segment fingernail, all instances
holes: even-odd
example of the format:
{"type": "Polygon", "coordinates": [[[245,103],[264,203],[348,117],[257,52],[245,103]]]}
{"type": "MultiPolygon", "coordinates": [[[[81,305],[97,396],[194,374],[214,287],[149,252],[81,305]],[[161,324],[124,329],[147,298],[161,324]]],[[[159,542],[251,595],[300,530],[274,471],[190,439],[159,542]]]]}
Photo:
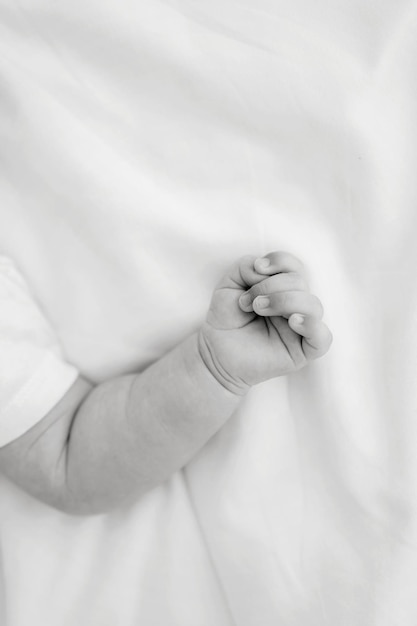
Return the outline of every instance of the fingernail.
{"type": "Polygon", "coordinates": [[[270,303],[270,301],[268,297],[263,296],[259,296],[254,300],[254,304],[257,308],[262,309],[269,307],[270,303]]]}
{"type": "Polygon", "coordinates": [[[294,324],[298,325],[302,325],[304,321],[305,317],[303,315],[299,314],[295,314],[292,316],[292,320],[294,324]]]}
{"type": "Polygon", "coordinates": [[[240,296],[239,301],[239,302],[241,306],[246,308],[252,304],[252,296],[248,293],[250,292],[246,292],[240,296]]]}
{"type": "Polygon", "coordinates": [[[269,267],[271,263],[269,258],[263,257],[255,260],[255,265],[258,269],[263,270],[269,267]]]}

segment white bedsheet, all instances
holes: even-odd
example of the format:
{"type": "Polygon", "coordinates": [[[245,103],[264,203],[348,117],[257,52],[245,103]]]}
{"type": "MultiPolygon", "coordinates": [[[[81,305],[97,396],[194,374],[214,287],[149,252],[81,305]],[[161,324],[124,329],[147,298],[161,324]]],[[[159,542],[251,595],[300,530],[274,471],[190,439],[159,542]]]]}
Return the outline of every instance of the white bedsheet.
{"type": "Polygon", "coordinates": [[[4,479],[0,480],[1,626],[325,626],[414,626],[417,622],[417,428],[416,209],[417,3],[405,0],[291,0],[131,1],[125,0],[0,0],[0,247],[18,263],[61,337],[68,359],[95,382],[149,364],[202,323],[215,281],[239,255],[285,248],[301,257],[309,269],[312,289],[321,297],[335,340],[329,355],[293,376],[272,381],[253,390],[232,419],[185,469],[140,501],[108,515],[87,519],[67,517],[31,499],[4,479]]]}

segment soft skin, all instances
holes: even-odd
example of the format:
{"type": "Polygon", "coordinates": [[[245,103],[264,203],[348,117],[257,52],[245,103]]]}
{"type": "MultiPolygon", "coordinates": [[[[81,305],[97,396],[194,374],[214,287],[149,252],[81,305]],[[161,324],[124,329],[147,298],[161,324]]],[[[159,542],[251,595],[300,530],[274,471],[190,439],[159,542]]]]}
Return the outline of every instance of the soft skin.
{"type": "Polygon", "coordinates": [[[0,469],[14,482],[33,496],[67,513],[79,515],[106,512],[145,493],[184,466],[226,422],[251,387],[268,379],[292,373],[327,352],[332,340],[331,333],[322,320],[323,308],[317,297],[309,293],[302,264],[291,253],[273,252],[260,259],[248,255],[236,262],[215,288],[206,320],[200,330],[142,372],[115,378],[94,387],[81,377],[47,416],[21,437],[0,449],[0,469]]]}
{"type": "Polygon", "coordinates": [[[200,332],[200,343],[205,362],[216,377],[225,387],[236,393],[245,393],[249,387],[274,377],[288,374],[306,365],[309,361],[325,354],[331,345],[332,335],[322,320],[323,306],[317,297],[309,293],[304,268],[298,259],[286,252],[274,252],[261,259],[250,256],[241,258],[220,282],[214,291],[207,319],[200,332]]]}

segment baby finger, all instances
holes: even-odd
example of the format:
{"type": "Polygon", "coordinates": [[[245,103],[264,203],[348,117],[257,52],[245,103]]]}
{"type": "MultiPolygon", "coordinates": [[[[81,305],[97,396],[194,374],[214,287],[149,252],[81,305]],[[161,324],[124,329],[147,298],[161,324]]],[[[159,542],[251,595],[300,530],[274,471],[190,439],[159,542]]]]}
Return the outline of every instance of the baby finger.
{"type": "Polygon", "coordinates": [[[258,296],[270,296],[268,295],[275,292],[302,291],[308,291],[308,284],[303,276],[294,272],[287,273],[280,273],[264,279],[253,286],[239,297],[239,305],[243,311],[248,312],[253,310],[252,305],[254,299],[258,296]]]}
{"type": "Polygon", "coordinates": [[[284,251],[275,251],[267,254],[263,257],[256,258],[253,264],[254,268],[258,273],[266,275],[271,275],[284,272],[295,272],[303,274],[305,270],[302,262],[292,254],[284,251]]]}
{"type": "Polygon", "coordinates": [[[302,291],[289,291],[285,292],[278,292],[272,293],[267,296],[259,296],[254,299],[253,304],[253,311],[259,315],[269,317],[274,316],[280,316],[288,318],[295,312],[305,315],[310,315],[319,318],[323,317],[323,307],[320,301],[315,295],[302,291]]]}
{"type": "Polygon", "coordinates": [[[325,323],[321,320],[314,317],[297,314],[292,314],[288,321],[289,327],[303,337],[302,344],[303,352],[308,360],[316,359],[324,355],[329,349],[332,342],[332,335],[325,323]]]}

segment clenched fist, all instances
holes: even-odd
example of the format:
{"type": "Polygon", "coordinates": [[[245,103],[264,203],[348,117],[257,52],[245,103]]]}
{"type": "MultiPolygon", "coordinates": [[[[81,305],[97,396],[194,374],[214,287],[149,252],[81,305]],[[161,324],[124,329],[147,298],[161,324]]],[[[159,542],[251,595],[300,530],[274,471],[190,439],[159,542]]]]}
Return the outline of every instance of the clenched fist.
{"type": "Polygon", "coordinates": [[[305,366],[308,362],[325,354],[331,345],[332,335],[323,321],[323,307],[319,299],[309,292],[302,263],[291,254],[284,252],[272,252],[264,257],[245,256],[235,263],[215,288],[206,320],[199,333],[199,350],[205,364],[219,382],[235,394],[243,395],[250,387],[268,379],[288,374],[305,366]]]}

